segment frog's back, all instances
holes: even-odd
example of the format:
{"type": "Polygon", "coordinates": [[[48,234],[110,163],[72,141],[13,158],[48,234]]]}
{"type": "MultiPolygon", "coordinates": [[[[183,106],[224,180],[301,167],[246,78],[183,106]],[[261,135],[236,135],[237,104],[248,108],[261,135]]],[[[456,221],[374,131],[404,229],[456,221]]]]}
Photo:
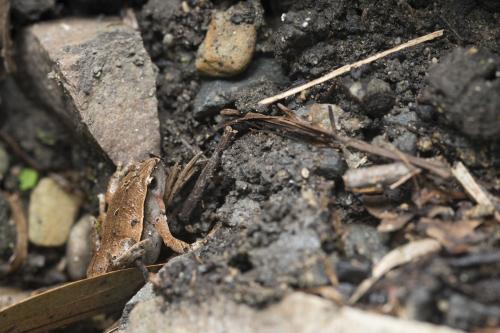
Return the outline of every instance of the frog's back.
{"type": "Polygon", "coordinates": [[[140,241],[143,229],[144,211],[144,205],[151,174],[159,160],[156,158],[150,158],[131,167],[128,173],[119,181],[119,185],[110,202],[106,212],[106,217],[101,227],[100,246],[93,255],[86,274],[90,277],[106,273],[109,270],[110,262],[121,255],[124,251],[122,239],[132,240],[134,243],[140,241]]]}

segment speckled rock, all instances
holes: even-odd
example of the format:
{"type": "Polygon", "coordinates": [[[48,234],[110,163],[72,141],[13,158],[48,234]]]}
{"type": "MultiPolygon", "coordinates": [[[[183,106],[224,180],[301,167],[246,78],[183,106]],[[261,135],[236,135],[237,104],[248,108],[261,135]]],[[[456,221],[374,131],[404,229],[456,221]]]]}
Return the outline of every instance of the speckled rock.
{"type": "Polygon", "coordinates": [[[117,18],[107,17],[105,18],[68,18],[37,23],[25,29],[22,33],[20,44],[20,68],[27,77],[26,82],[32,85],[31,90],[47,105],[72,127],[82,137],[86,138],[89,144],[96,144],[115,163],[147,158],[149,153],[160,154],[160,144],[159,121],[157,111],[156,86],[156,68],[152,63],[144,47],[140,34],[117,18]]]}
{"type": "Polygon", "coordinates": [[[255,49],[257,31],[252,18],[252,6],[241,3],[231,7],[224,12],[216,12],[214,13],[205,38],[203,42],[199,47],[196,62],[196,67],[198,71],[209,76],[220,77],[226,77],[235,75],[240,73],[247,67],[251,60],[255,49]]]}
{"type": "Polygon", "coordinates": [[[74,222],[80,206],[80,199],[61,188],[53,179],[47,177],[41,180],[31,194],[29,208],[29,240],[33,243],[40,246],[60,246],[64,244],[68,238],[71,227],[74,222]]]}

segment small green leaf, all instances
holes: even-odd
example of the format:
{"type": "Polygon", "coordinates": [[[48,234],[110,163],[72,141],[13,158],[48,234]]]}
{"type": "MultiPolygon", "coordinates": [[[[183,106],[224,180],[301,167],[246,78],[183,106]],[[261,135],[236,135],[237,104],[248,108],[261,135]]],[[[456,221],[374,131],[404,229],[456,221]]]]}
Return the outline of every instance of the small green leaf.
{"type": "Polygon", "coordinates": [[[38,174],[36,170],[29,168],[24,168],[21,172],[18,177],[20,190],[24,191],[32,189],[37,184],[38,178],[38,174]]]}

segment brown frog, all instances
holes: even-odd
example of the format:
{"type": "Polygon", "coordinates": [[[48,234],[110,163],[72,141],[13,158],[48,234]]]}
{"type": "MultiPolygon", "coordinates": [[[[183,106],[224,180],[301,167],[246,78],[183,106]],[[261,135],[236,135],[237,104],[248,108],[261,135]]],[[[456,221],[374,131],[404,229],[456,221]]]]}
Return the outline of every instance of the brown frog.
{"type": "Polygon", "coordinates": [[[176,238],[171,234],[167,221],[165,204],[163,200],[165,189],[166,172],[163,163],[156,156],[140,162],[131,164],[124,168],[119,167],[117,172],[111,177],[106,194],[100,196],[100,211],[96,247],[87,270],[87,276],[91,277],[129,266],[140,258],[145,265],[156,261],[160,251],[162,239],[165,245],[178,253],[183,253],[190,249],[190,245],[176,238]]]}

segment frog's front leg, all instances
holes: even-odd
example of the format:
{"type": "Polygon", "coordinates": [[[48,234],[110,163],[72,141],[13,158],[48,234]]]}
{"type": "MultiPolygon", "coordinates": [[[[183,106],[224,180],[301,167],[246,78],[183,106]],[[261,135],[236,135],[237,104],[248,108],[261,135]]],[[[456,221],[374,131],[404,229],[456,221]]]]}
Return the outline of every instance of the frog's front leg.
{"type": "Polygon", "coordinates": [[[136,260],[140,260],[144,255],[147,249],[147,248],[151,246],[151,239],[145,239],[135,243],[130,239],[125,239],[121,241],[124,250],[122,254],[115,258],[110,258],[111,266],[111,270],[121,269],[122,268],[131,266],[136,260]]]}

